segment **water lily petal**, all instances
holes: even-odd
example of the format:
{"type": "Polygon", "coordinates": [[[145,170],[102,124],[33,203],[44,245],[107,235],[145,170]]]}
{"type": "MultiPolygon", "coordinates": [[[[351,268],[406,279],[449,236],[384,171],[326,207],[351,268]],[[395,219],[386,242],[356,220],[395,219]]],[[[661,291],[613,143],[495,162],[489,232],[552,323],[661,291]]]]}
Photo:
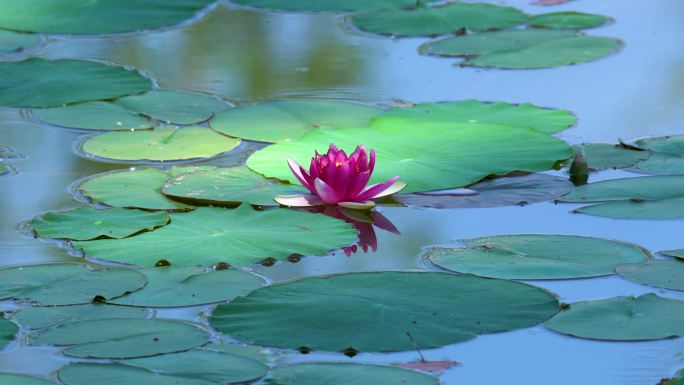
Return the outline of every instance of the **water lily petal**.
{"type": "Polygon", "coordinates": [[[369,201],[359,202],[341,202],[337,203],[339,207],[340,206],[344,208],[359,210],[367,210],[372,208],[376,205],[373,201],[367,200],[369,201]]]}
{"type": "Polygon", "coordinates": [[[370,154],[370,158],[368,166],[368,170],[372,173],[374,169],[376,159],[375,154],[375,150],[373,149],[371,149],[370,154]]]}
{"type": "Polygon", "coordinates": [[[297,195],[280,195],[275,197],[274,200],[280,204],[285,206],[296,207],[308,207],[324,205],[325,203],[319,197],[315,195],[303,194],[297,195]]]}
{"type": "Polygon", "coordinates": [[[395,182],[389,187],[385,190],[379,193],[372,197],[373,199],[380,198],[392,195],[397,193],[404,189],[407,185],[406,183],[402,182],[395,182]]]}
{"type": "Polygon", "coordinates": [[[303,168],[292,159],[288,159],[287,161],[291,171],[303,186],[313,193],[315,193],[315,190],[311,183],[311,177],[307,174],[303,168]]]}
{"type": "Polygon", "coordinates": [[[389,188],[400,178],[396,176],[385,182],[380,183],[372,185],[367,187],[357,196],[357,200],[362,201],[371,199],[379,195],[389,188]]]}
{"type": "Polygon", "coordinates": [[[325,182],[321,178],[317,178],[314,182],[315,189],[318,196],[326,203],[332,204],[340,201],[340,198],[334,189],[325,182]]]}
{"type": "Polygon", "coordinates": [[[366,186],[371,176],[371,171],[365,171],[353,176],[350,181],[345,195],[346,199],[351,199],[358,200],[354,198],[356,198],[366,186]]]}

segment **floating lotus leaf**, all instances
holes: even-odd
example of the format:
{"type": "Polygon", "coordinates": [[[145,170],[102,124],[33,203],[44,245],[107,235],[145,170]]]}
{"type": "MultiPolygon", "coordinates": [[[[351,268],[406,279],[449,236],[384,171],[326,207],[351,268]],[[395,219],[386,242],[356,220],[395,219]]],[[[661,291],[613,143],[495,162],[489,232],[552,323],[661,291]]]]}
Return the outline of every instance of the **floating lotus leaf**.
{"type": "MultiPolygon", "coordinates": [[[[23,107],[49,107],[86,101],[116,98],[124,95],[140,93],[151,89],[151,81],[141,76],[138,72],[128,70],[122,67],[105,65],[100,63],[80,60],[56,60],[52,61],[39,58],[32,58],[17,62],[6,62],[0,63],[0,73],[4,74],[0,80],[0,106],[23,107]]],[[[0,7],[3,11],[0,18],[13,13],[7,9],[11,6],[4,4],[9,1],[13,4],[20,4],[11,0],[0,0],[0,7]]],[[[35,12],[28,11],[22,15],[34,17],[35,12]]]]}
{"type": "Polygon", "coordinates": [[[263,349],[253,345],[246,345],[230,343],[211,343],[202,347],[203,349],[221,352],[242,357],[250,358],[253,360],[267,364],[268,358],[263,349]]]}
{"type": "Polygon", "coordinates": [[[34,219],[27,224],[39,237],[79,240],[88,240],[101,237],[110,238],[124,238],[142,231],[151,230],[167,224],[171,218],[164,212],[152,213],[139,210],[132,210],[117,208],[98,210],[91,208],[85,207],[61,212],[48,212],[34,219]]]}
{"type": "Polygon", "coordinates": [[[677,136],[669,136],[643,139],[636,142],[640,147],[659,153],[666,153],[674,155],[684,155],[684,135],[677,136]]]}
{"type": "Polygon", "coordinates": [[[82,149],[86,155],[112,160],[123,161],[160,161],[183,160],[209,158],[234,149],[240,144],[240,140],[222,135],[206,127],[194,126],[182,128],[158,127],[153,130],[112,132],[105,133],[87,138],[82,144],[82,149]]]}
{"type": "Polygon", "coordinates": [[[425,103],[416,104],[410,107],[402,107],[390,109],[379,113],[371,122],[371,126],[381,125],[386,118],[403,118],[418,121],[435,122],[433,121],[448,122],[478,123],[497,124],[518,127],[532,128],[549,134],[561,131],[575,124],[575,117],[567,110],[554,109],[539,107],[529,103],[519,104],[512,104],[500,102],[484,102],[476,100],[465,100],[453,102],[425,103]]]}
{"type": "Polygon", "coordinates": [[[674,290],[684,290],[684,262],[677,259],[670,259],[668,260],[650,260],[640,264],[621,265],[616,268],[616,272],[625,278],[634,281],[647,285],[674,290]]]}
{"type": "Polygon", "coordinates": [[[639,151],[628,148],[621,145],[616,145],[601,143],[588,143],[574,146],[575,152],[583,155],[590,169],[595,170],[625,168],[630,166],[649,157],[648,151],[639,151]]]}
{"type": "Polygon", "coordinates": [[[39,119],[45,122],[56,125],[73,128],[93,130],[125,130],[148,129],[153,127],[153,123],[136,113],[109,102],[94,101],[59,107],[40,109],[33,109],[32,114],[39,119]]]}
{"type": "Polygon", "coordinates": [[[294,253],[305,255],[318,255],[352,243],[357,239],[357,233],[351,225],[323,215],[278,208],[262,211],[253,210],[250,206],[241,206],[237,209],[199,208],[191,212],[171,214],[171,223],[155,231],[120,240],[100,240],[72,243],[77,250],[83,250],[87,256],[105,260],[153,267],[158,260],[165,259],[173,265],[185,266],[212,265],[222,261],[234,265],[245,265],[259,262],[267,258],[284,259],[294,253]]]}
{"type": "Polygon", "coordinates": [[[344,1],[334,0],[318,0],[314,1],[308,0],[233,0],[234,3],[248,6],[275,10],[296,11],[327,12],[341,12],[364,11],[382,9],[407,8],[416,6],[416,0],[348,0],[344,1]]]}
{"type": "Polygon", "coordinates": [[[51,0],[48,5],[42,0],[0,0],[0,9],[4,9],[0,17],[0,28],[13,30],[54,34],[103,34],[134,31],[172,26],[191,18],[203,8],[212,3],[212,0],[176,0],[172,1],[150,0],[103,0],[93,1],[71,0],[51,0]]]}
{"type": "Polygon", "coordinates": [[[139,289],[145,285],[147,281],[144,275],[134,270],[119,268],[95,269],[83,264],[63,264],[47,264],[8,268],[0,270],[0,299],[18,299],[31,301],[38,305],[51,306],[82,304],[91,303],[97,296],[106,299],[114,298],[139,289]]]}
{"type": "Polygon", "coordinates": [[[275,142],[295,140],[308,132],[324,129],[333,129],[353,127],[365,127],[373,116],[380,112],[379,108],[351,102],[324,100],[280,100],[271,102],[242,106],[219,113],[210,123],[211,127],[219,132],[232,136],[250,140],[266,142],[275,142]]]}
{"type": "Polygon", "coordinates": [[[684,156],[665,153],[652,153],[649,158],[638,163],[631,167],[630,170],[640,172],[663,175],[680,175],[684,174],[684,156]]]}
{"type": "Polygon", "coordinates": [[[213,166],[183,167],[174,166],[166,170],[161,170],[150,168],[145,168],[133,170],[124,170],[99,174],[93,176],[84,181],[76,187],[76,191],[86,197],[93,203],[100,203],[115,207],[137,208],[159,210],[188,210],[194,207],[171,199],[161,193],[162,188],[168,179],[186,173],[211,170],[213,166]]]}
{"type": "MultiPolygon", "coordinates": [[[[15,324],[8,320],[0,316],[0,349],[4,348],[7,344],[13,340],[15,335],[19,329],[15,324]]],[[[0,376],[0,384],[2,383],[2,379],[0,376]]]]}
{"type": "Polygon", "coordinates": [[[574,211],[580,213],[612,218],[625,219],[648,220],[684,220],[684,197],[676,198],[648,201],[650,200],[639,200],[641,199],[622,201],[613,201],[579,208],[574,211]]]}
{"type": "Polygon", "coordinates": [[[23,327],[31,329],[41,329],[58,325],[67,322],[72,322],[89,320],[122,318],[126,319],[133,318],[147,318],[148,314],[148,309],[109,305],[101,303],[95,303],[82,305],[62,306],[38,307],[22,308],[11,317],[23,327]]]}
{"type": "Polygon", "coordinates": [[[562,311],[553,318],[545,323],[547,327],[557,332],[583,338],[605,340],[632,341],[661,339],[684,335],[684,325],[681,321],[684,316],[684,302],[678,300],[663,298],[651,293],[636,297],[618,297],[600,300],[573,303],[569,310],[562,311]]]}
{"type": "Polygon", "coordinates": [[[684,196],[684,176],[649,176],[645,177],[639,177],[615,179],[596,182],[575,188],[571,193],[559,198],[559,201],[566,202],[590,202],[613,201],[636,200],[656,200],[681,197],[684,196]]]}
{"type": "Polygon", "coordinates": [[[544,174],[524,174],[491,179],[468,186],[469,190],[478,193],[463,193],[462,189],[442,190],[419,194],[402,194],[394,196],[395,200],[404,204],[409,205],[439,208],[476,208],[495,207],[530,204],[553,200],[567,193],[572,189],[572,185],[567,179],[544,174]]]}
{"type": "Polygon", "coordinates": [[[267,179],[244,167],[232,167],[230,168],[218,168],[207,171],[181,175],[168,181],[162,190],[165,195],[175,198],[204,203],[234,205],[244,202],[255,205],[264,206],[270,206],[279,205],[273,200],[276,196],[283,195],[305,194],[309,191],[298,185],[286,184],[274,179],[267,179]]]}
{"type": "Polygon", "coordinates": [[[665,255],[681,259],[684,259],[684,249],[675,249],[671,250],[667,250],[661,251],[658,253],[665,255]]]}
{"type": "Polygon", "coordinates": [[[358,129],[331,130],[311,132],[295,142],[278,143],[256,152],[247,161],[247,166],[263,175],[297,183],[287,165],[287,159],[291,158],[301,164],[308,164],[315,149],[323,153],[331,142],[351,152],[359,143],[376,150],[377,162],[371,183],[378,183],[399,175],[408,186],[403,192],[427,191],[468,185],[491,175],[503,175],[515,171],[539,171],[551,168],[559,161],[572,156],[572,149],[563,141],[532,129],[482,124],[429,122],[417,124],[411,121],[403,121],[390,126],[358,129]]]}
{"type": "Polygon", "coordinates": [[[227,109],[228,105],[220,100],[205,94],[190,92],[167,90],[153,90],[141,95],[127,96],[116,101],[117,104],[129,110],[137,112],[163,122],[188,125],[205,121],[209,119],[216,113],[227,109]]]}
{"type": "Polygon", "coordinates": [[[435,248],[426,254],[430,261],[440,267],[453,271],[487,277],[510,279],[566,279],[591,277],[614,274],[615,265],[644,262],[649,255],[641,248],[635,245],[597,238],[561,235],[539,235],[505,235],[464,240],[465,247],[435,248]]]}
{"type": "Polygon", "coordinates": [[[44,378],[30,376],[21,374],[7,373],[0,373],[0,385],[56,385],[56,383],[44,378]]]}
{"type": "Polygon", "coordinates": [[[43,40],[39,35],[29,34],[24,34],[0,30],[0,55],[20,52],[32,48],[41,44],[43,40]]]}
{"type": "Polygon", "coordinates": [[[278,367],[273,370],[270,375],[271,383],[279,385],[319,385],[323,384],[346,385],[359,385],[363,384],[384,385],[409,384],[414,385],[436,385],[440,382],[434,377],[419,372],[388,366],[355,364],[347,363],[303,363],[278,367]]]}
{"type": "Polygon", "coordinates": [[[191,306],[231,300],[238,296],[246,295],[253,290],[262,286],[262,280],[257,276],[241,271],[232,269],[216,270],[207,271],[200,267],[167,266],[150,268],[138,270],[146,275],[148,283],[143,289],[125,296],[110,301],[111,304],[148,307],[170,307],[191,306]]]}
{"type": "Polygon", "coordinates": [[[544,14],[536,15],[530,18],[528,22],[531,25],[535,27],[557,29],[581,29],[598,27],[608,22],[610,19],[604,16],[600,15],[576,12],[556,12],[544,14]]]}
{"type": "Polygon", "coordinates": [[[81,321],[65,323],[52,328],[40,330],[30,335],[30,344],[35,345],[47,345],[68,346],[63,352],[69,356],[87,358],[105,358],[118,359],[144,357],[167,353],[171,353],[188,350],[206,344],[210,337],[209,333],[197,325],[186,322],[163,319],[130,319],[108,319],[81,321]]]}
{"type": "Polygon", "coordinates": [[[0,163],[0,175],[8,174],[9,173],[13,170],[11,166],[0,163]]]}
{"type": "Polygon", "coordinates": [[[508,28],[523,23],[527,20],[527,15],[515,8],[486,4],[451,3],[443,6],[435,7],[425,7],[408,10],[399,9],[378,11],[358,14],[351,18],[355,25],[362,30],[382,34],[400,36],[429,36],[453,33],[463,29],[478,31],[508,28]]]}
{"type": "Polygon", "coordinates": [[[459,64],[464,66],[508,68],[513,69],[525,69],[544,68],[576,64],[594,60],[618,51],[621,47],[621,42],[615,38],[588,36],[578,32],[569,30],[530,29],[488,32],[447,38],[425,45],[425,52],[432,55],[463,57],[467,58],[459,64]]]}
{"type": "Polygon", "coordinates": [[[261,345],[294,349],[306,347],[312,350],[339,351],[351,348],[358,351],[385,352],[437,347],[468,340],[478,335],[524,328],[543,322],[558,311],[558,304],[555,298],[544,290],[516,282],[434,272],[374,272],[307,278],[258,289],[227,304],[218,306],[209,320],[214,328],[233,337],[261,345]]]}

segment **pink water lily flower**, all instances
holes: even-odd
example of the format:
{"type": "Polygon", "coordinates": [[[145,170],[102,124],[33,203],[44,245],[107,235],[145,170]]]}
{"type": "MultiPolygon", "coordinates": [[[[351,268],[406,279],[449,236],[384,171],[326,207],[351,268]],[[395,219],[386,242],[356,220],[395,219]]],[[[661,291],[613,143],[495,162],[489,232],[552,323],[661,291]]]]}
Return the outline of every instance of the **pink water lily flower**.
{"type": "Polygon", "coordinates": [[[407,184],[398,181],[398,176],[381,183],[367,186],[375,166],[375,151],[371,149],[369,157],[363,145],[359,145],[351,155],[347,156],[345,152],[337,148],[334,144],[331,144],[326,154],[315,153],[308,172],[293,160],[288,159],[288,164],[293,173],[303,186],[313,194],[278,196],[274,200],[283,205],[301,207],[335,204],[346,208],[367,209],[371,208],[376,204],[371,200],[394,194],[402,190],[407,184]]]}

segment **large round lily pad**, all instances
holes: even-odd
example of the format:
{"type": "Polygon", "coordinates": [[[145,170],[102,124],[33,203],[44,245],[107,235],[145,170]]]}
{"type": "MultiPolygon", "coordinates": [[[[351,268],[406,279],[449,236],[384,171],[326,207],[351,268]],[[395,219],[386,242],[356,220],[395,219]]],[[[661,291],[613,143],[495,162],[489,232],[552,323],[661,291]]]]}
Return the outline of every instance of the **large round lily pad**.
{"type": "Polygon", "coordinates": [[[55,326],[67,322],[72,322],[89,320],[122,318],[126,319],[133,318],[147,318],[148,314],[148,309],[109,305],[102,303],[65,306],[33,307],[20,309],[11,318],[23,327],[31,329],[40,329],[55,326]]]}
{"type": "Polygon", "coordinates": [[[216,113],[224,110],[229,107],[226,103],[208,95],[192,92],[168,90],[153,90],[141,95],[127,96],[116,101],[117,104],[129,110],[134,111],[166,123],[182,124],[186,125],[198,123],[205,121],[212,117],[216,113]]]}
{"type": "MultiPolygon", "coordinates": [[[[0,73],[4,74],[0,80],[0,106],[23,107],[49,107],[85,101],[116,98],[124,95],[140,93],[151,89],[151,81],[141,76],[138,72],[129,70],[122,67],[105,65],[100,63],[80,60],[58,60],[52,61],[39,58],[33,58],[22,61],[0,63],[0,73]]],[[[10,13],[7,9],[6,1],[0,0],[0,7],[3,11],[1,17],[10,13]]],[[[26,16],[34,15],[32,11],[27,11],[26,16]]]]}
{"type": "Polygon", "coordinates": [[[8,299],[12,298],[31,301],[38,305],[70,305],[91,303],[97,296],[108,300],[139,289],[145,285],[147,281],[144,275],[134,270],[118,268],[96,269],[80,264],[46,264],[0,269],[0,299],[8,299]]]}
{"type": "Polygon", "coordinates": [[[395,9],[363,13],[351,17],[355,25],[362,30],[382,34],[400,36],[427,36],[448,34],[463,29],[478,31],[508,28],[523,23],[527,20],[527,15],[515,8],[486,4],[451,3],[443,6],[435,7],[420,7],[416,9],[408,10],[395,9]]]}
{"type": "Polygon", "coordinates": [[[186,160],[208,158],[232,150],[240,144],[240,140],[222,135],[206,127],[196,126],[181,128],[166,127],[158,127],[153,130],[110,132],[90,137],[82,143],[82,150],[88,156],[93,156],[116,161],[161,161],[186,160]]]}
{"type": "Polygon", "coordinates": [[[398,175],[408,186],[404,192],[428,191],[468,185],[491,175],[503,175],[515,171],[539,171],[551,168],[559,161],[572,156],[572,149],[563,141],[532,129],[483,124],[427,122],[423,124],[404,120],[394,125],[361,129],[330,130],[311,132],[295,142],[283,142],[265,148],[253,154],[247,161],[247,166],[263,175],[297,183],[287,165],[287,159],[291,158],[301,164],[308,164],[315,149],[323,153],[332,142],[345,150],[352,151],[359,143],[376,150],[377,160],[371,183],[377,183],[398,175]]]}
{"type": "Polygon", "coordinates": [[[41,44],[43,40],[40,35],[30,34],[26,34],[0,30],[0,55],[20,52],[32,48],[41,44]]]}
{"type": "Polygon", "coordinates": [[[340,12],[363,11],[382,9],[404,8],[415,7],[417,1],[413,0],[348,0],[344,1],[334,0],[318,0],[314,1],[308,0],[233,0],[234,3],[253,7],[264,8],[275,10],[298,11],[325,12],[340,12]]]}
{"type": "Polygon", "coordinates": [[[0,373],[0,385],[56,385],[56,383],[44,378],[25,375],[21,374],[7,373],[0,373]]]}
{"type": "Polygon", "coordinates": [[[535,27],[558,29],[581,29],[598,27],[608,22],[610,19],[604,16],[600,15],[577,12],[556,12],[550,13],[536,15],[530,18],[527,23],[535,27]]]}
{"type": "Polygon", "coordinates": [[[645,151],[640,151],[625,147],[621,145],[615,145],[603,143],[589,143],[573,146],[577,154],[583,154],[589,168],[595,171],[611,168],[615,169],[620,168],[625,168],[630,166],[649,157],[649,152],[645,151]]]}
{"type": "Polygon", "coordinates": [[[656,200],[681,197],[684,197],[684,176],[648,176],[644,177],[639,177],[615,179],[596,182],[575,188],[572,192],[558,199],[563,202],[590,202],[613,201],[636,200],[656,200]]]}
{"type": "Polygon", "coordinates": [[[0,0],[0,9],[4,10],[0,16],[0,28],[22,31],[56,34],[102,34],[135,31],[175,25],[193,17],[195,13],[210,4],[213,0],[176,0],[172,1],[152,0],[103,0],[93,1],[71,0],[52,0],[48,3],[42,0],[0,0]]]}
{"type": "Polygon", "coordinates": [[[162,190],[165,195],[181,199],[202,203],[236,205],[242,202],[262,206],[272,206],[279,205],[273,200],[276,196],[283,195],[305,194],[309,192],[301,186],[283,183],[278,180],[265,178],[244,167],[233,167],[229,168],[217,168],[212,170],[187,174],[169,180],[162,190]]]}
{"type": "Polygon", "coordinates": [[[319,385],[323,384],[346,385],[395,385],[400,384],[423,385],[436,385],[440,382],[434,377],[425,374],[410,370],[387,366],[344,363],[303,363],[278,367],[271,372],[270,377],[272,383],[280,385],[319,385]]]}
{"type": "Polygon", "coordinates": [[[146,275],[148,283],[143,289],[125,296],[114,299],[108,302],[119,305],[150,307],[169,307],[190,306],[232,300],[236,297],[244,295],[262,286],[262,280],[257,276],[241,271],[232,269],[216,270],[206,270],[200,267],[165,266],[138,270],[146,275]]]}
{"type": "Polygon", "coordinates": [[[467,58],[459,64],[464,66],[508,68],[513,69],[525,69],[544,68],[576,64],[594,60],[618,51],[621,47],[621,42],[615,38],[588,36],[571,30],[528,29],[504,31],[486,32],[443,39],[426,45],[425,52],[432,55],[463,57],[467,58]]]}
{"type": "Polygon", "coordinates": [[[259,262],[267,258],[284,259],[295,253],[305,255],[318,255],[352,243],[357,239],[357,233],[351,225],[323,215],[278,208],[258,212],[246,204],[236,209],[208,208],[199,208],[191,212],[171,214],[171,223],[155,231],[120,240],[98,240],[72,243],[76,248],[92,258],[153,267],[158,260],[165,259],[173,265],[185,266],[212,265],[222,261],[233,265],[245,265],[259,262]]]}
{"type": "Polygon", "coordinates": [[[684,290],[684,262],[677,259],[671,259],[667,260],[651,260],[641,264],[637,264],[621,265],[616,268],[616,272],[625,278],[644,284],[652,286],[674,290],[684,290]]]}
{"type": "Polygon", "coordinates": [[[429,121],[499,124],[509,126],[531,128],[550,134],[561,131],[575,124],[575,118],[569,111],[565,110],[546,108],[527,103],[521,104],[512,104],[501,102],[484,102],[476,100],[464,100],[455,102],[421,103],[408,107],[400,107],[387,110],[380,113],[372,119],[371,126],[382,124],[384,119],[391,118],[404,118],[419,121],[429,121]]]}
{"type": "Polygon", "coordinates": [[[538,288],[516,282],[442,273],[395,272],[345,274],[326,277],[307,278],[259,289],[228,304],[218,306],[209,320],[213,327],[233,337],[261,345],[295,349],[305,347],[313,350],[340,351],[351,348],[358,351],[385,352],[437,347],[468,340],[478,335],[529,327],[544,321],[558,312],[558,303],[552,295],[538,288]]]}
{"type": "Polygon", "coordinates": [[[641,248],[635,245],[603,239],[577,236],[536,234],[534,235],[505,235],[464,240],[465,247],[436,248],[428,252],[426,256],[435,264],[448,270],[488,277],[510,279],[563,279],[591,277],[614,274],[615,265],[644,262],[649,255],[641,248]]]}
{"type": "Polygon", "coordinates": [[[583,338],[605,340],[611,340],[632,341],[661,339],[684,335],[684,325],[681,321],[684,316],[684,302],[678,300],[663,298],[651,293],[636,297],[618,297],[600,300],[579,302],[571,304],[569,310],[562,311],[553,318],[545,323],[547,327],[557,332],[583,338]]]}
{"type": "Polygon", "coordinates": [[[222,133],[232,136],[250,140],[266,142],[275,142],[295,140],[308,132],[324,129],[333,129],[366,126],[372,117],[382,110],[378,108],[352,102],[325,100],[281,100],[237,107],[218,114],[210,123],[212,128],[222,133]]]}
{"type": "Polygon", "coordinates": [[[15,324],[8,320],[0,316],[0,349],[4,348],[6,344],[7,344],[13,340],[15,335],[19,329],[15,324]]]}
{"type": "Polygon", "coordinates": [[[59,107],[39,109],[32,109],[32,115],[45,122],[52,124],[66,127],[82,129],[107,131],[112,130],[124,130],[147,129],[154,127],[152,122],[138,114],[112,103],[99,101],[94,101],[59,107]]]}
{"type": "Polygon", "coordinates": [[[81,321],[65,323],[52,328],[40,330],[30,335],[30,344],[35,345],[48,345],[67,346],[63,353],[72,357],[95,358],[110,358],[115,359],[145,357],[159,354],[183,351],[204,345],[209,341],[209,333],[197,325],[186,322],[163,319],[108,319],[81,321]]]}
{"type": "Polygon", "coordinates": [[[684,220],[684,197],[658,200],[644,200],[638,199],[619,201],[612,201],[579,208],[573,211],[580,213],[612,218],[623,219],[648,220],[684,220]]]}
{"type": "Polygon", "coordinates": [[[79,240],[88,240],[101,237],[112,238],[123,238],[145,230],[152,230],[158,227],[166,225],[170,219],[165,212],[152,213],[139,210],[133,210],[117,208],[98,210],[86,207],[60,212],[48,212],[30,221],[28,225],[39,237],[79,240]]]}

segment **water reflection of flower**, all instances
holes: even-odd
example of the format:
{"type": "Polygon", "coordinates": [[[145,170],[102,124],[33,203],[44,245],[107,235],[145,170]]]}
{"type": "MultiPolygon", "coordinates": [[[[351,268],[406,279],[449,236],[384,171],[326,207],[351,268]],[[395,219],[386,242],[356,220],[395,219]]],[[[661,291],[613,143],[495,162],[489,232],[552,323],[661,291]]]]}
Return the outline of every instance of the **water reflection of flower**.
{"type": "Polygon", "coordinates": [[[359,232],[359,239],[356,244],[342,248],[346,256],[350,256],[358,251],[359,247],[366,253],[368,250],[377,251],[377,239],[375,231],[375,227],[397,235],[401,235],[399,231],[387,218],[377,211],[370,211],[362,212],[337,206],[326,206],[319,210],[323,214],[350,223],[359,232]]]}

